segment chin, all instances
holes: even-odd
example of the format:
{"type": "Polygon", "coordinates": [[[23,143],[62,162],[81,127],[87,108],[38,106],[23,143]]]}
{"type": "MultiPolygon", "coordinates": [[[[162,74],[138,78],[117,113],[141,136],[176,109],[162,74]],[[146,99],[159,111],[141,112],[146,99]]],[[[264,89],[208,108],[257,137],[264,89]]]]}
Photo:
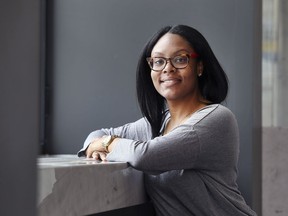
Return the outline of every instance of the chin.
{"type": "Polygon", "coordinates": [[[168,101],[170,101],[179,100],[179,96],[173,95],[161,95],[168,101]]]}

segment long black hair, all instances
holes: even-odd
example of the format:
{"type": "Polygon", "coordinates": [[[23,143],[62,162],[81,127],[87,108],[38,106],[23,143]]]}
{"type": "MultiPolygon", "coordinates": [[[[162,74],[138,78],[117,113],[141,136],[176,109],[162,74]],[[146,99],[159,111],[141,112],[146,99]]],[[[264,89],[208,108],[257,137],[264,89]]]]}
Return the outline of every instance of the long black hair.
{"type": "Polygon", "coordinates": [[[179,35],[185,39],[199,56],[196,60],[203,63],[203,71],[202,76],[198,77],[199,87],[200,92],[204,99],[213,103],[220,103],[224,101],[228,92],[228,80],[226,75],[220,64],[214,54],[207,41],[200,32],[190,26],[182,25],[178,25],[176,26],[167,26],[162,28],[155,34],[151,38],[144,47],[138,62],[136,78],[136,84],[138,101],[142,114],[149,122],[152,128],[152,138],[158,136],[163,122],[163,116],[166,106],[165,99],[156,91],[151,78],[151,70],[146,60],[146,58],[151,56],[151,52],[155,45],[161,37],[167,33],[175,34],[179,35]]]}

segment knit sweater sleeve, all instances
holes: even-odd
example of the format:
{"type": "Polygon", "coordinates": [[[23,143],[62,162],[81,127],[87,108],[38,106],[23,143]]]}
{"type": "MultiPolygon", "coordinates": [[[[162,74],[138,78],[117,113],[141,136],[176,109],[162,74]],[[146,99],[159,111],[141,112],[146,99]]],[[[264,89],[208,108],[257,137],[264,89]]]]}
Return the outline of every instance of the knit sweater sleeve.
{"type": "Polygon", "coordinates": [[[213,167],[213,163],[218,163],[216,167],[221,167],[221,164],[225,165],[227,161],[234,166],[237,159],[237,150],[238,140],[234,117],[228,109],[218,105],[213,105],[202,110],[196,113],[187,121],[183,124],[177,127],[166,135],[157,137],[151,140],[143,141],[138,140],[122,139],[116,144],[112,152],[106,157],[110,161],[123,161],[127,162],[136,169],[149,173],[161,173],[169,170],[190,169],[209,169],[213,167]],[[232,164],[230,160],[234,160],[232,164]]]}
{"type": "Polygon", "coordinates": [[[191,126],[187,125],[182,125],[175,129],[166,135],[157,137],[151,140],[143,141],[126,139],[122,139],[118,142],[117,142],[112,151],[107,155],[107,160],[112,161],[120,161],[127,162],[136,169],[143,171],[147,173],[161,173],[169,170],[180,169],[185,169],[192,168],[197,160],[199,153],[200,148],[197,134],[195,132],[191,126]]]}
{"type": "Polygon", "coordinates": [[[145,118],[142,118],[134,122],[126,124],[122,126],[114,128],[104,128],[97,130],[94,131],[89,134],[84,143],[82,148],[77,153],[79,157],[83,156],[85,155],[85,151],[86,149],[92,141],[105,135],[116,135],[122,138],[133,140],[146,140],[152,137],[151,129],[150,125],[145,118]]]}
{"type": "Polygon", "coordinates": [[[211,105],[199,111],[193,115],[183,124],[177,127],[167,134],[151,139],[151,128],[148,122],[143,118],[135,122],[117,128],[103,129],[92,132],[86,139],[83,147],[78,154],[79,156],[83,155],[85,150],[91,141],[106,134],[117,135],[121,137],[114,146],[113,150],[107,155],[107,161],[127,162],[136,169],[149,173],[160,173],[171,170],[190,169],[200,169],[205,170],[226,169],[228,165],[234,166],[238,158],[238,141],[237,124],[233,114],[226,108],[220,105],[211,105]]]}

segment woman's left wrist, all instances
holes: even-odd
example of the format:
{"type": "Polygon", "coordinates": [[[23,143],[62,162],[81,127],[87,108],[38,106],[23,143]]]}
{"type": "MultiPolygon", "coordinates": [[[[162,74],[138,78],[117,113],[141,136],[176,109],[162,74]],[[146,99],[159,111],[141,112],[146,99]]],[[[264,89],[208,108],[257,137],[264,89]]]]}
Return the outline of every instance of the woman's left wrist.
{"type": "Polygon", "coordinates": [[[101,140],[101,143],[103,148],[105,152],[109,153],[109,149],[108,148],[114,140],[115,138],[119,138],[119,136],[115,135],[104,135],[101,140]]]}

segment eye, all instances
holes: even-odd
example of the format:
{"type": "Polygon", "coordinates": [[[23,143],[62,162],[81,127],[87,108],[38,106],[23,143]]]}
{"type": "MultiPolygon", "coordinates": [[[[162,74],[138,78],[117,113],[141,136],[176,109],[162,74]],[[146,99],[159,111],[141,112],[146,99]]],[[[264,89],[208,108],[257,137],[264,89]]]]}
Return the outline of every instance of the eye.
{"type": "Polygon", "coordinates": [[[161,66],[161,65],[165,64],[165,60],[162,58],[153,58],[153,65],[161,66]]]}
{"type": "Polygon", "coordinates": [[[178,64],[186,64],[188,61],[188,57],[186,56],[177,56],[173,58],[173,63],[178,64]]]}

